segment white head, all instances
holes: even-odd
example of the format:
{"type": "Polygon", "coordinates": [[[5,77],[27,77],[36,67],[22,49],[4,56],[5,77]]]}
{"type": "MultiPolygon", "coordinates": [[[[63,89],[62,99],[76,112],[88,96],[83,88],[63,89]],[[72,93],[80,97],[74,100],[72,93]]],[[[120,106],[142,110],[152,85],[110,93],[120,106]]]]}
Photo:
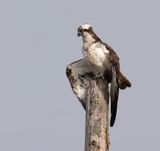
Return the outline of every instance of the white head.
{"type": "Polygon", "coordinates": [[[84,24],[80,26],[82,27],[81,28],[85,30],[88,30],[93,27],[89,24],[84,24]]]}
{"type": "Polygon", "coordinates": [[[88,42],[91,43],[95,41],[100,41],[100,40],[96,34],[94,32],[91,25],[89,24],[84,24],[80,26],[79,26],[78,30],[76,31],[78,31],[77,35],[80,36],[82,36],[84,42],[88,42]]]}
{"type": "Polygon", "coordinates": [[[78,31],[77,35],[80,36],[82,36],[84,32],[87,32],[92,31],[92,26],[89,24],[84,24],[80,26],[79,26],[78,30],[76,31],[78,31]]]}

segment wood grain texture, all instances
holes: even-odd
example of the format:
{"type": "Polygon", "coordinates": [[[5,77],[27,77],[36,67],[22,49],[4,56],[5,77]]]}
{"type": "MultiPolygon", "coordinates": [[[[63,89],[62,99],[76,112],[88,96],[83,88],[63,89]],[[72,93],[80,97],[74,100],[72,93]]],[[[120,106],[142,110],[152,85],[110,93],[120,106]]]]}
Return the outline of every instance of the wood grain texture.
{"type": "Polygon", "coordinates": [[[85,110],[86,110],[86,119],[85,140],[85,151],[108,151],[109,149],[109,99],[108,84],[105,80],[98,78],[100,79],[95,79],[95,78],[92,74],[93,72],[84,59],[82,59],[68,65],[66,69],[66,74],[69,81],[70,82],[73,93],[75,94],[85,110]]]}
{"type": "Polygon", "coordinates": [[[109,102],[108,83],[104,82],[102,79],[98,79],[90,82],[90,85],[88,89],[86,101],[86,118],[85,145],[85,151],[108,151],[110,142],[109,141],[109,110],[108,104],[109,102]]]}

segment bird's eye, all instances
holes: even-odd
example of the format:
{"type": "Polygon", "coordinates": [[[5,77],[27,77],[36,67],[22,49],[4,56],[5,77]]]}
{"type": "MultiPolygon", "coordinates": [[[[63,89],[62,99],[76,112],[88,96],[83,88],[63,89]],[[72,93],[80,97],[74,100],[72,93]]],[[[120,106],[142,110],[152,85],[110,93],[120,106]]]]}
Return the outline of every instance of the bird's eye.
{"type": "Polygon", "coordinates": [[[83,31],[88,31],[88,29],[84,29],[83,31]]]}

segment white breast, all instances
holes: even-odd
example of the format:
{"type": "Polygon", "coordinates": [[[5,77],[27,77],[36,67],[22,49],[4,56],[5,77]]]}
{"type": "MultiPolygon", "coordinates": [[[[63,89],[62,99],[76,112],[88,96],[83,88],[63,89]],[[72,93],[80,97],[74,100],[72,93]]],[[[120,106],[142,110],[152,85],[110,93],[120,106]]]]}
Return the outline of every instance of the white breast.
{"type": "Polygon", "coordinates": [[[87,62],[97,69],[98,70],[102,71],[103,70],[106,68],[109,68],[110,65],[109,60],[109,52],[105,47],[105,46],[100,43],[93,43],[88,49],[84,49],[83,52],[85,58],[87,62]]]}

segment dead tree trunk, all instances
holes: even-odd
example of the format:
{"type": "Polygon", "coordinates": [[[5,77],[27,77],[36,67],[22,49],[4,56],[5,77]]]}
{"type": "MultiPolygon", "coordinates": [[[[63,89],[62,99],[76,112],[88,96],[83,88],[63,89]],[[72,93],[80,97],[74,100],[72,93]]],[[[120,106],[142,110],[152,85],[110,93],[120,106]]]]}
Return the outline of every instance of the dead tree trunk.
{"type": "Polygon", "coordinates": [[[108,87],[108,83],[104,82],[102,79],[99,79],[91,81],[88,89],[86,101],[86,122],[85,147],[85,151],[108,151],[109,149],[109,122],[108,104],[109,100],[108,87]]]}
{"type": "Polygon", "coordinates": [[[68,65],[66,69],[66,73],[71,85],[73,91],[86,111],[86,124],[85,145],[85,151],[108,151],[109,149],[109,106],[108,108],[109,100],[108,83],[102,79],[100,79],[92,80],[94,79],[91,68],[88,65],[84,59],[81,59],[68,65]]]}

